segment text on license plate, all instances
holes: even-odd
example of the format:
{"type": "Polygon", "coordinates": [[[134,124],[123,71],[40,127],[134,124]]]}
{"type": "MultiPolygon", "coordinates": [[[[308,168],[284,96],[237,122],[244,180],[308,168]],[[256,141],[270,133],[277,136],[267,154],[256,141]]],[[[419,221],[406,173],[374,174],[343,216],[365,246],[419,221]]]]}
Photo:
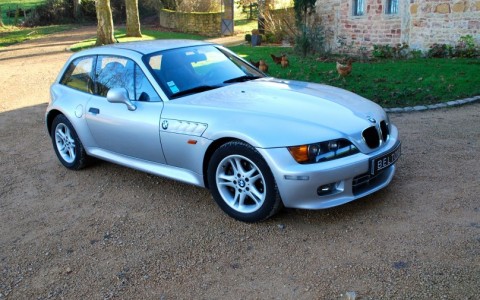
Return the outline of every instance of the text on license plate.
{"type": "Polygon", "coordinates": [[[387,168],[393,164],[397,161],[401,154],[401,144],[399,143],[395,148],[395,149],[382,156],[372,159],[371,164],[371,174],[374,175],[378,174],[381,171],[387,168]]]}

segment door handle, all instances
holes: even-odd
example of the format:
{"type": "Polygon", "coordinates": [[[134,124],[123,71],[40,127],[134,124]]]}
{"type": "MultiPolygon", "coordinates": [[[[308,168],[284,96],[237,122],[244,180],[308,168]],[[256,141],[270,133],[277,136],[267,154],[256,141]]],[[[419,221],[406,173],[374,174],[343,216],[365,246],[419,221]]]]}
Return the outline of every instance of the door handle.
{"type": "Polygon", "coordinates": [[[99,114],[100,112],[101,111],[97,108],[95,108],[91,107],[90,109],[89,107],[89,112],[95,115],[99,114]]]}

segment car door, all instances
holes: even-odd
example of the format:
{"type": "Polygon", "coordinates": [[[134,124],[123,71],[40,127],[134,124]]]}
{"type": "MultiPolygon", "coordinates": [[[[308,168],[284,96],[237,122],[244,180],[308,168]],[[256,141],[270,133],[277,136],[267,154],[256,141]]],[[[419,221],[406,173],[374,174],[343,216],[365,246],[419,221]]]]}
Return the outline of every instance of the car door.
{"type": "Polygon", "coordinates": [[[98,148],[107,151],[133,158],[159,163],[166,163],[162,150],[159,131],[160,118],[163,107],[163,103],[140,68],[132,60],[121,57],[109,56],[98,56],[96,66],[95,93],[87,104],[86,113],[87,124],[98,148]],[[110,88],[125,88],[131,102],[137,109],[130,111],[124,103],[110,103],[106,97],[110,88]]]}

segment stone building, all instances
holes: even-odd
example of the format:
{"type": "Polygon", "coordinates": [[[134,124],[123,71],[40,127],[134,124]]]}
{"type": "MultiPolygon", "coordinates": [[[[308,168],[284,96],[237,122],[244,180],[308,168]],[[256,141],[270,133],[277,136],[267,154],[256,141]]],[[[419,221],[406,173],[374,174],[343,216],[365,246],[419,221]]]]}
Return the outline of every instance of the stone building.
{"type": "Polygon", "coordinates": [[[334,52],[345,51],[356,51],[364,49],[371,50],[373,45],[395,45],[401,43],[406,43],[412,49],[428,50],[431,45],[435,43],[455,45],[461,36],[472,35],[477,43],[480,44],[480,0],[381,0],[319,0],[316,4],[316,13],[315,17],[325,31],[327,48],[334,52]]]}

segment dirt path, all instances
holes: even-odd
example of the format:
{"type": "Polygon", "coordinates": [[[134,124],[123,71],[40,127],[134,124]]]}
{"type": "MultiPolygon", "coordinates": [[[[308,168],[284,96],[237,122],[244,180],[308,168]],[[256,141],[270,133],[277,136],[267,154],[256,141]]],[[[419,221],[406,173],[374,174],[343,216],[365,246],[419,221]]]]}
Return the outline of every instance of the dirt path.
{"type": "Polygon", "coordinates": [[[69,44],[93,35],[94,27],[81,29],[10,47],[0,51],[0,80],[3,90],[0,103],[0,299],[96,299],[117,297],[123,299],[338,299],[347,292],[355,292],[357,299],[478,299],[480,280],[480,159],[480,103],[450,109],[390,116],[400,129],[403,142],[403,151],[396,178],[388,188],[362,200],[336,208],[322,211],[286,210],[272,220],[258,224],[245,224],[231,220],[218,209],[206,190],[163,179],[103,162],[79,172],[68,171],[57,162],[43,124],[49,86],[70,53],[63,51],[69,44]]]}

